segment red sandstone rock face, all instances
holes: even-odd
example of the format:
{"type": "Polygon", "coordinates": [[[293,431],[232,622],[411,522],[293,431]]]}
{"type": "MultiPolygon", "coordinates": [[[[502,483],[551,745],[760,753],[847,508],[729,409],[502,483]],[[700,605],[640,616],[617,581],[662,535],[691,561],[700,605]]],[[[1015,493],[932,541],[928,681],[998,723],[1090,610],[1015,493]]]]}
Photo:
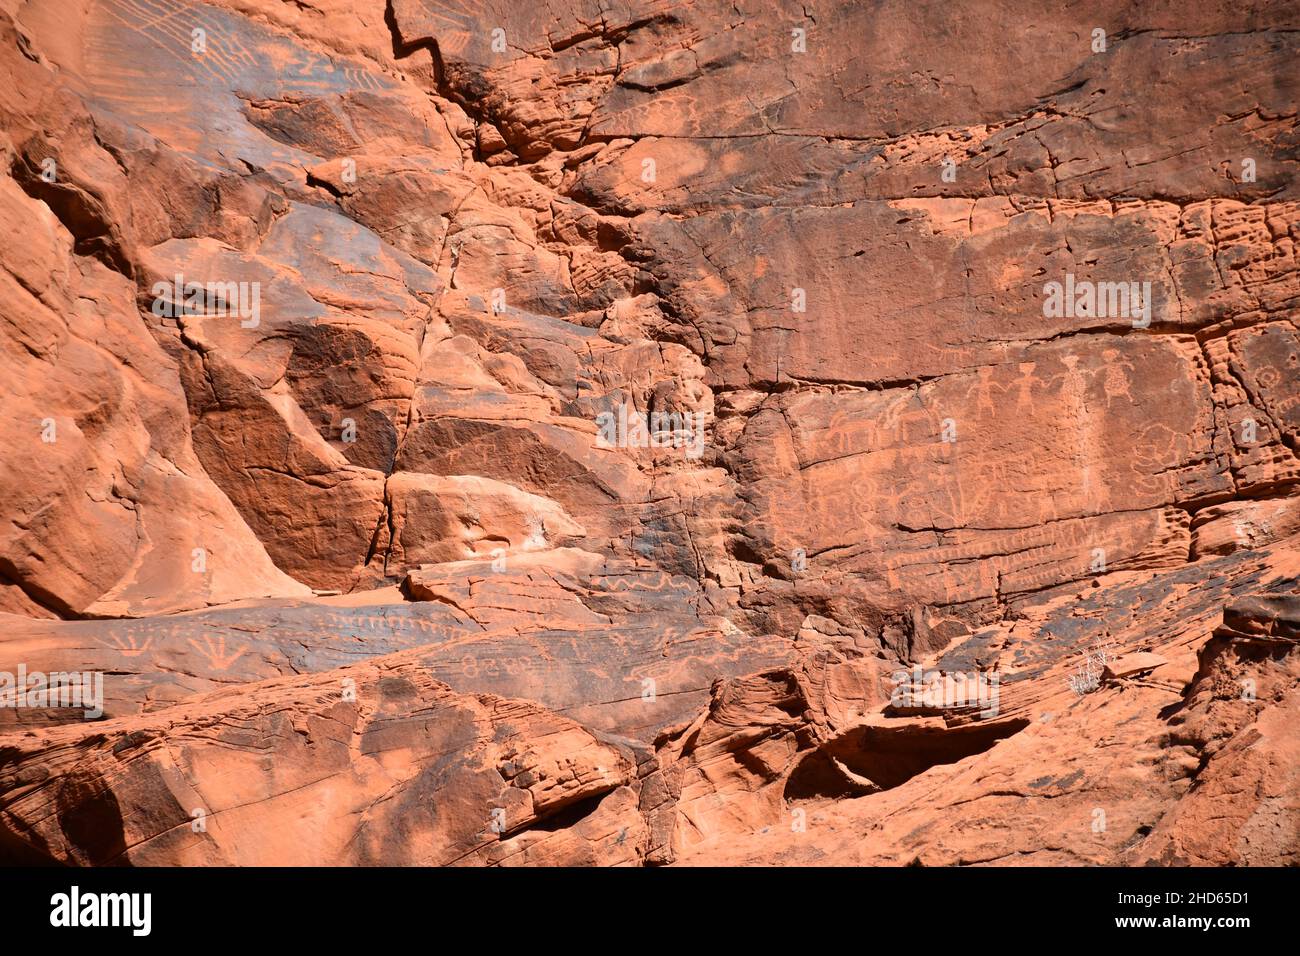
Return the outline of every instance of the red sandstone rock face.
{"type": "Polygon", "coordinates": [[[0,374],[5,400],[0,487],[0,862],[83,864],[1300,864],[1300,607],[1300,210],[1296,9],[1286,3],[1095,3],[1084,9],[833,2],[786,12],[752,2],[527,3],[321,0],[8,0],[0,6],[0,158],[0,374]],[[11,693],[19,673],[85,677],[95,707],[11,693]]]}

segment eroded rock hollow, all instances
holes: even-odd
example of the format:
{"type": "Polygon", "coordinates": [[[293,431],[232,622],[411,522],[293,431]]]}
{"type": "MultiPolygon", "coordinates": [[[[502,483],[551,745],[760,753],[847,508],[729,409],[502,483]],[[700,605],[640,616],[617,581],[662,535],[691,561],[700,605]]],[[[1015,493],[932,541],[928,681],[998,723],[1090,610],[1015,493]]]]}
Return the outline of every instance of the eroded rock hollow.
{"type": "Polygon", "coordinates": [[[1300,864],[1300,156],[1300,10],[1291,2],[976,3],[724,0],[0,0],[0,390],[0,862],[87,865],[1300,864]]]}

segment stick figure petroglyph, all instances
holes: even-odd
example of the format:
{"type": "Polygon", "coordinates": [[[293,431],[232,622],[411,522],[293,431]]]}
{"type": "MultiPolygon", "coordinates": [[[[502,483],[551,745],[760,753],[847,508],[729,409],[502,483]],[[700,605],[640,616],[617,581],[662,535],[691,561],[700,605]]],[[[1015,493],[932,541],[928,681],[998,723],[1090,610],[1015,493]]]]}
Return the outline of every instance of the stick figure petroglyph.
{"type": "Polygon", "coordinates": [[[1032,407],[1033,402],[1032,391],[1033,385],[1038,381],[1034,373],[1037,362],[1018,363],[1019,374],[1012,384],[1015,388],[1017,397],[1016,406],[1018,411],[1032,407]]]}
{"type": "Polygon", "coordinates": [[[1131,404],[1135,404],[1135,400],[1131,392],[1131,381],[1129,375],[1125,373],[1124,368],[1130,372],[1135,371],[1132,363],[1120,360],[1120,352],[1116,348],[1104,349],[1105,369],[1103,376],[1103,389],[1106,396],[1106,402],[1108,409],[1116,398],[1127,398],[1131,404]]]}
{"type": "Polygon", "coordinates": [[[997,385],[993,380],[994,367],[990,366],[981,366],[977,372],[977,381],[967,393],[968,402],[972,393],[976,395],[976,413],[982,413],[986,411],[991,415],[995,415],[997,410],[993,396],[994,390],[1005,391],[1004,387],[997,385]]]}

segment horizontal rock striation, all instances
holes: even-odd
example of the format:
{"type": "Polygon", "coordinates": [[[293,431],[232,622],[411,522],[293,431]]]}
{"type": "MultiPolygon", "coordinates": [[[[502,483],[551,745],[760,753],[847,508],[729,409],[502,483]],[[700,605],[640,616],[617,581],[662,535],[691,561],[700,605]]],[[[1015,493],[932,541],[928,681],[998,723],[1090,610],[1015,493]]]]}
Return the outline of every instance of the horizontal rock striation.
{"type": "Polygon", "coordinates": [[[1099,1],[1080,7],[829,1],[784,10],[753,0],[485,3],[469,0],[6,0],[0,17],[0,390],[0,863],[111,865],[1299,864],[1300,634],[1300,19],[1292,4],[1099,1]]]}

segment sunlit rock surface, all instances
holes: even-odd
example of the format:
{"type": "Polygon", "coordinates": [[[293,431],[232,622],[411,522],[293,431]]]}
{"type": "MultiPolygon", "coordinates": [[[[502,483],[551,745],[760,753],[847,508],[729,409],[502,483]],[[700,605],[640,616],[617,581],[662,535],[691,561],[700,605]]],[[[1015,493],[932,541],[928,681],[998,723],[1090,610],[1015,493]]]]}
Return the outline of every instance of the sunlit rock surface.
{"type": "Polygon", "coordinates": [[[750,0],[482,3],[471,0],[0,0],[0,391],[0,862],[95,865],[1300,864],[1300,257],[1299,16],[1291,3],[1095,3],[1082,7],[833,2],[784,9],[750,0]],[[27,693],[61,675],[76,700],[27,693]]]}

